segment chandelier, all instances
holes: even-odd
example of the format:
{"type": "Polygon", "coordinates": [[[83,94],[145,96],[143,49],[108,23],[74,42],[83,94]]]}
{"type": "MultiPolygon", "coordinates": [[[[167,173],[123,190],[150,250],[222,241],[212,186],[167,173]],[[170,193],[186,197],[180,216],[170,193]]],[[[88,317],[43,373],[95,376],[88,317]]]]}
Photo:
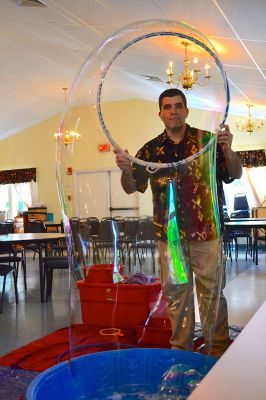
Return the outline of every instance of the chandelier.
{"type": "MultiPolygon", "coordinates": [[[[185,68],[184,72],[180,72],[177,77],[176,87],[178,87],[180,83],[185,90],[190,90],[194,84],[198,84],[201,86],[206,86],[208,83],[210,78],[209,71],[210,66],[207,63],[204,67],[205,73],[204,78],[207,80],[204,82],[199,82],[199,74],[201,71],[198,65],[198,58],[194,57],[193,61],[194,67],[192,70],[189,70],[189,66],[190,62],[189,57],[188,59],[187,49],[191,44],[187,42],[180,42],[184,46],[185,52],[185,57],[183,61],[185,68]]],[[[171,60],[168,68],[166,72],[167,76],[167,84],[171,85],[175,83],[173,80],[174,73],[173,72],[173,64],[171,60]]]]}
{"type": "MultiPolygon", "coordinates": [[[[81,136],[76,130],[68,131],[70,130],[65,130],[65,131],[60,127],[54,134],[55,139],[59,141],[62,140],[62,142],[66,145],[68,145],[74,142],[78,142],[81,136]]],[[[66,106],[67,94],[68,88],[64,87],[65,88],[62,88],[64,92],[64,96],[65,104],[66,106]]]]}
{"type": "Polygon", "coordinates": [[[241,121],[236,120],[236,126],[238,130],[238,131],[243,132],[251,133],[255,131],[255,132],[259,131],[263,128],[264,124],[264,121],[262,120],[253,120],[251,115],[250,108],[254,106],[251,104],[247,104],[248,110],[248,115],[246,119],[241,121]]]}

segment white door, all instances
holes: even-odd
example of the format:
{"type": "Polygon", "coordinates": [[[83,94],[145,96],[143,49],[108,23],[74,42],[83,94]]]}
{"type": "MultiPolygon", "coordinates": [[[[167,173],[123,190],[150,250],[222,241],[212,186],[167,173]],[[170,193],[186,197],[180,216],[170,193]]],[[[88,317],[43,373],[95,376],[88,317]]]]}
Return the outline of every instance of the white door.
{"type": "Polygon", "coordinates": [[[107,171],[84,171],[76,173],[76,182],[75,187],[76,189],[74,197],[74,204],[75,216],[78,216],[79,218],[96,217],[100,219],[104,217],[109,215],[109,210],[110,206],[109,199],[109,177],[107,171]]]}
{"type": "Polygon", "coordinates": [[[120,180],[121,176],[121,170],[111,170],[110,173],[110,215],[113,217],[117,216],[128,217],[137,216],[139,215],[138,204],[138,194],[134,193],[129,195],[125,193],[121,186],[120,180]]]}
{"type": "Polygon", "coordinates": [[[124,217],[133,216],[138,216],[138,194],[127,195],[123,190],[120,183],[121,172],[118,170],[77,171],[74,176],[75,183],[74,204],[74,208],[75,216],[82,218],[93,217],[101,218],[111,216],[120,216],[124,217]]]}

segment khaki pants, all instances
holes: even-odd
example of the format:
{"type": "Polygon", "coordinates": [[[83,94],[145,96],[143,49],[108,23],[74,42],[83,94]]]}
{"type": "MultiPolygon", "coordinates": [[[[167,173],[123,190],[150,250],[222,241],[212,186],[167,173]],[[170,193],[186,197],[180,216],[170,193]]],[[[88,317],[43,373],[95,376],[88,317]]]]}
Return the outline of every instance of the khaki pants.
{"type": "Polygon", "coordinates": [[[167,249],[167,242],[158,241],[159,259],[162,286],[172,330],[172,334],[170,341],[172,348],[184,349],[193,351],[193,342],[195,323],[194,296],[193,289],[193,272],[194,274],[201,324],[205,345],[205,350],[207,354],[212,354],[218,357],[222,355],[229,345],[227,303],[222,291],[223,287],[223,271],[224,267],[222,261],[221,240],[217,240],[197,242],[189,242],[188,247],[187,256],[189,261],[188,276],[188,282],[184,284],[172,284],[168,272],[167,249]]]}

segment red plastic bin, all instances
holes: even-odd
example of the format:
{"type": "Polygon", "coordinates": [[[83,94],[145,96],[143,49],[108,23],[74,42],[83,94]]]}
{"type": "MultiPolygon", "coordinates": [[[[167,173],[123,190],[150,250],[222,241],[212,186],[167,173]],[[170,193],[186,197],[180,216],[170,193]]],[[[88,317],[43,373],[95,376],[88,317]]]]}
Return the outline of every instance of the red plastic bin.
{"type": "MultiPolygon", "coordinates": [[[[112,264],[98,264],[83,268],[84,275],[85,279],[86,282],[95,283],[113,283],[113,271],[114,265],[112,264]]],[[[123,265],[119,265],[119,271],[122,276],[123,273],[123,265]]]]}
{"type": "Polygon", "coordinates": [[[150,284],[125,284],[121,283],[115,284],[107,284],[109,283],[98,284],[90,283],[83,280],[76,283],[80,293],[80,299],[83,324],[84,323],[94,326],[107,327],[115,327],[125,329],[135,329],[140,322],[147,319],[154,303],[157,299],[161,289],[161,285],[159,280],[150,284]]]}

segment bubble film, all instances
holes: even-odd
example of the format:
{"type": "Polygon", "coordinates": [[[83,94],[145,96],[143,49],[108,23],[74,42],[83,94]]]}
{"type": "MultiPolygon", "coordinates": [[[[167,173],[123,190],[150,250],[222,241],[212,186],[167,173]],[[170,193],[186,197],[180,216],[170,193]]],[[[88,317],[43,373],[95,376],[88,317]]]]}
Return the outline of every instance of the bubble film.
{"type": "Polygon", "coordinates": [[[168,400],[173,399],[180,399],[178,400],[186,399],[199,384],[203,376],[203,373],[191,368],[185,364],[174,364],[164,375],[160,386],[159,395],[160,400],[164,399],[168,400]]]}
{"type": "MultiPolygon", "coordinates": [[[[71,270],[70,283],[70,351],[60,357],[60,361],[100,350],[120,350],[132,347],[168,347],[170,341],[173,348],[183,348],[193,351],[193,344],[195,320],[201,324],[207,354],[211,355],[216,317],[219,310],[219,297],[222,271],[219,215],[216,190],[216,130],[226,120],[229,104],[229,91],[225,74],[215,50],[207,38],[188,25],[173,21],[159,21],[151,20],[126,26],[103,41],[87,58],[72,85],[64,114],[60,126],[56,152],[56,168],[58,188],[71,270]],[[169,60],[173,59],[176,72],[184,70],[184,50],[181,43],[184,39],[189,43],[190,59],[197,55],[202,65],[208,63],[212,78],[207,86],[196,85],[186,94],[189,111],[188,123],[208,132],[199,141],[199,146],[176,163],[166,159],[163,163],[149,162],[143,158],[135,156],[139,149],[163,130],[158,117],[158,96],[167,88],[165,71],[169,60]],[[125,195],[119,185],[120,173],[115,166],[115,156],[111,153],[98,153],[98,145],[107,141],[113,146],[128,151],[128,159],[148,173],[150,180],[164,180],[166,187],[163,199],[165,246],[163,266],[159,271],[158,260],[158,244],[153,233],[152,200],[149,193],[138,196],[137,205],[130,203],[132,197],[126,197],[123,204],[113,207],[109,199],[117,201],[125,195]],[[66,131],[80,133],[79,141],[70,140],[67,144],[63,137],[66,131]],[[191,247],[190,242],[195,242],[193,235],[200,236],[206,248],[191,247]],[[181,338],[186,337],[190,345],[173,342],[178,333],[181,338]],[[210,258],[218,267],[214,270],[208,266],[210,258]],[[192,197],[195,202],[193,213],[189,207],[192,197]],[[66,173],[71,168],[73,174],[66,173]]],[[[197,385],[204,373],[193,372],[193,366],[175,367],[175,378],[171,383],[164,382],[157,394],[164,398],[186,398],[197,385]],[[181,392],[176,382],[181,374],[185,390],[181,392]]],[[[124,398],[114,389],[112,398],[124,398]]]]}

